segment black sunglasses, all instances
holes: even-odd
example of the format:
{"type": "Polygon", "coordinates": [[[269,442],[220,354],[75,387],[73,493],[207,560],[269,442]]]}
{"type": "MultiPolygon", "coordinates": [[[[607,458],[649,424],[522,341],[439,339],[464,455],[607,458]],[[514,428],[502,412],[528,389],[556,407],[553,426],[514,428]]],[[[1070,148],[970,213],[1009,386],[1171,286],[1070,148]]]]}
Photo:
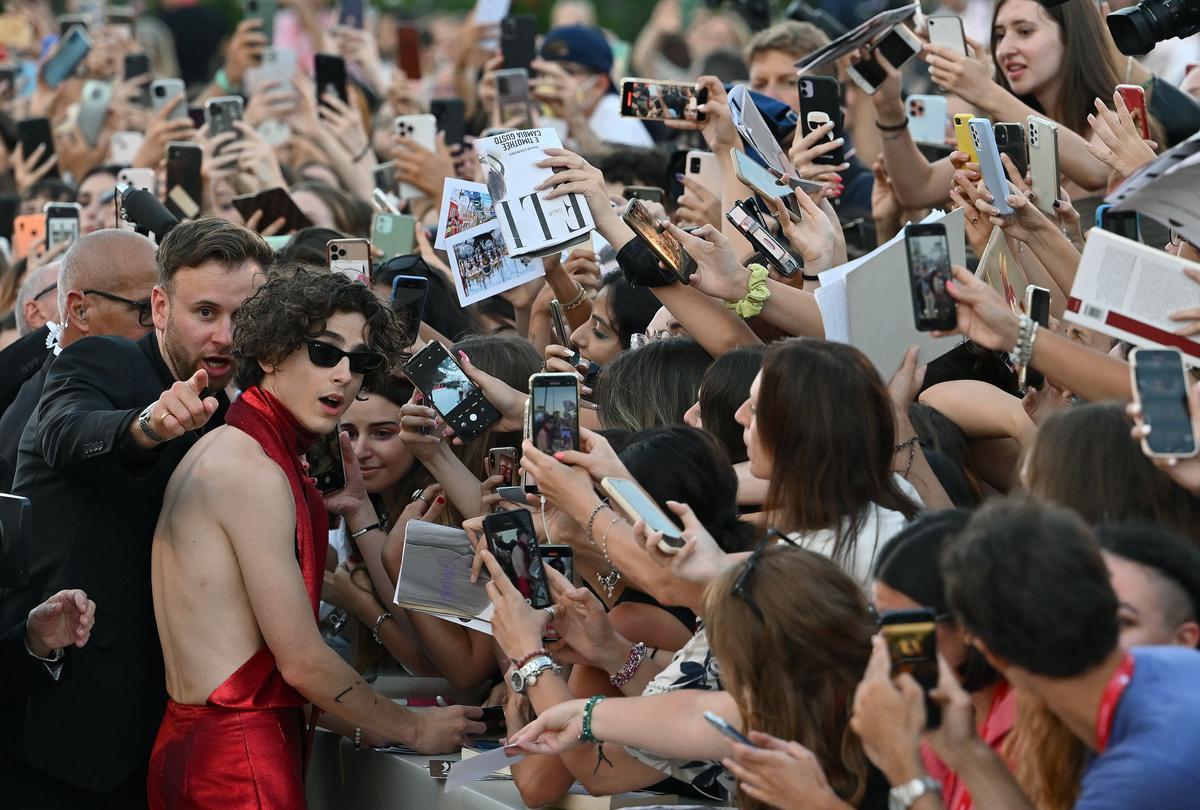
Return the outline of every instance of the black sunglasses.
{"type": "Polygon", "coordinates": [[[135,307],[138,311],[138,322],[142,327],[153,327],[151,300],[147,299],[136,301],[103,291],[94,289],[86,289],[81,292],[86,295],[95,295],[114,302],[121,303],[129,307],[135,307]]]}
{"type": "Polygon", "coordinates": [[[349,371],[354,374],[365,374],[379,369],[385,362],[384,356],[380,353],[369,351],[346,352],[333,345],[311,338],[307,338],[303,340],[307,347],[309,359],[314,365],[324,368],[332,368],[339,364],[343,358],[349,358],[349,371]]]}
{"type": "Polygon", "coordinates": [[[772,528],[767,531],[766,535],[760,540],[747,560],[743,569],[733,584],[731,591],[732,595],[742,598],[746,603],[761,620],[765,621],[765,616],[761,609],[746,591],[747,580],[758,564],[767,547],[779,542],[783,542],[795,548],[800,548],[799,544],[784,533],[772,528]]]}

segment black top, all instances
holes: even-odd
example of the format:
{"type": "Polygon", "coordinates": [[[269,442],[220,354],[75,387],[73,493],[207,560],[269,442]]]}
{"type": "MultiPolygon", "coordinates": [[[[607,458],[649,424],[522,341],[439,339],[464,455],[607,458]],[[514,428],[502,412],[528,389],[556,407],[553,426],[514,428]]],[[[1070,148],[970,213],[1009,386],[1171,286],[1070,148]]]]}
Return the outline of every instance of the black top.
{"type": "Polygon", "coordinates": [[[0,492],[6,493],[11,491],[15,476],[18,445],[24,428],[39,402],[49,366],[54,361],[54,354],[49,352],[36,372],[21,386],[14,400],[0,418],[0,492]]]}
{"type": "Polygon", "coordinates": [[[23,384],[38,371],[49,352],[45,345],[49,332],[48,326],[43,327],[18,339],[0,351],[0,414],[6,411],[16,397],[23,384]]]}

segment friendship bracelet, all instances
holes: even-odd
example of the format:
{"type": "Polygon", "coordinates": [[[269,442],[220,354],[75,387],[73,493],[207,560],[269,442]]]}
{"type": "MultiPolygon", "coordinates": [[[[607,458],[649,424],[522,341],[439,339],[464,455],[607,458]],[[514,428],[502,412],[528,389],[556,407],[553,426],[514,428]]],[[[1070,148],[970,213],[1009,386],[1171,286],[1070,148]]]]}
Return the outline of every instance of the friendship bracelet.
{"type": "Polygon", "coordinates": [[[519,659],[511,659],[514,667],[520,669],[536,657],[551,657],[551,653],[546,648],[540,648],[526,655],[519,659]]]}
{"type": "Polygon", "coordinates": [[[349,535],[350,540],[355,540],[359,537],[375,530],[383,530],[383,526],[379,521],[355,531],[351,532],[349,535]]]}
{"type": "Polygon", "coordinates": [[[603,744],[602,741],[595,737],[592,730],[593,712],[596,705],[606,699],[604,695],[597,694],[591,697],[587,700],[583,711],[582,726],[582,731],[579,738],[580,741],[586,743],[603,744]]]}
{"type": "Polygon", "coordinates": [[[375,642],[382,645],[383,643],[379,635],[379,629],[384,622],[392,618],[390,611],[385,610],[375,621],[372,631],[372,636],[375,642]]]}
{"type": "Polygon", "coordinates": [[[885,132],[899,132],[907,128],[908,124],[908,120],[906,116],[901,123],[893,125],[885,125],[877,119],[875,123],[878,130],[885,132]]]}
{"type": "Polygon", "coordinates": [[[360,162],[364,158],[365,158],[372,148],[369,137],[368,140],[362,151],[351,161],[356,164],[360,162]]]}
{"type": "Polygon", "coordinates": [[[630,681],[637,670],[647,657],[647,648],[645,642],[636,642],[631,648],[624,664],[609,678],[610,682],[614,687],[621,688],[630,681]]]}

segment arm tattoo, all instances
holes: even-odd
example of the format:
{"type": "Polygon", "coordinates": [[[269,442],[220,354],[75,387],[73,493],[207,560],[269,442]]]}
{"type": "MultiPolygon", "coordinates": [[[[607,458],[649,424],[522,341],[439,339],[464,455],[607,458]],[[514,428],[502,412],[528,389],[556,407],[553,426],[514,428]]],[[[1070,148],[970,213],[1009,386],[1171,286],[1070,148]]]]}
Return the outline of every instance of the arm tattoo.
{"type": "Polygon", "coordinates": [[[353,684],[351,687],[348,687],[338,694],[335,698],[336,703],[342,703],[342,698],[354,688],[353,684]]]}

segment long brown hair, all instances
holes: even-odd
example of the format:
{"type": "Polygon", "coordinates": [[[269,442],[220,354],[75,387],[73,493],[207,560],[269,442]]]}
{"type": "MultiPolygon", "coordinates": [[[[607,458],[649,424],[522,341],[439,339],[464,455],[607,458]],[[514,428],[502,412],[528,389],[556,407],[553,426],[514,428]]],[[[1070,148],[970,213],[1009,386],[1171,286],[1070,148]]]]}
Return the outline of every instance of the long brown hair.
{"type": "MultiPolygon", "coordinates": [[[[722,684],[734,698],[747,727],[800,743],[815,755],[836,794],[856,806],[866,790],[868,763],[859,738],[848,727],[854,692],[864,672],[875,627],[860,587],[827,557],[802,549],[775,545],[764,551],[742,587],[766,617],[759,617],[746,600],[732,593],[732,585],[745,569],[745,564],[729,569],[711,584],[706,595],[705,615],[710,648],[720,664],[722,684]]],[[[737,805],[744,810],[758,810],[767,806],[741,794],[737,805]]]]}
{"type": "MultiPolygon", "coordinates": [[[[1120,81],[1121,57],[1105,27],[1096,4],[1090,0],[1069,0],[1059,5],[1047,6],[1038,2],[1038,7],[1058,25],[1060,40],[1065,48],[1061,68],[1062,86],[1058,110],[1042,110],[1038,100],[1031,95],[1019,97],[1021,101],[1057,120],[1085,138],[1091,132],[1086,116],[1094,110],[1093,102],[1097,97],[1108,102],[1120,81]]],[[[1016,95],[1000,67],[996,57],[997,38],[993,35],[990,47],[994,69],[1000,86],[1016,95]]],[[[995,31],[998,15],[1007,0],[998,0],[994,8],[991,31],[995,31]]]]}
{"type": "Polygon", "coordinates": [[[892,402],[881,378],[865,355],[848,345],[801,337],[774,344],[764,358],[757,403],[758,430],[773,467],[765,508],[777,514],[779,526],[789,532],[831,529],[836,533],[831,558],[842,564],[854,559],[854,546],[871,504],[900,512],[910,519],[919,511],[917,505],[898,487],[891,469],[896,433],[892,402]]]}
{"type": "Polygon", "coordinates": [[[1012,730],[1004,741],[1003,754],[1022,790],[1039,810],[1070,810],[1075,804],[1088,751],[1083,742],[1039,699],[1026,693],[1018,692],[1016,719],[1012,730]]]}

